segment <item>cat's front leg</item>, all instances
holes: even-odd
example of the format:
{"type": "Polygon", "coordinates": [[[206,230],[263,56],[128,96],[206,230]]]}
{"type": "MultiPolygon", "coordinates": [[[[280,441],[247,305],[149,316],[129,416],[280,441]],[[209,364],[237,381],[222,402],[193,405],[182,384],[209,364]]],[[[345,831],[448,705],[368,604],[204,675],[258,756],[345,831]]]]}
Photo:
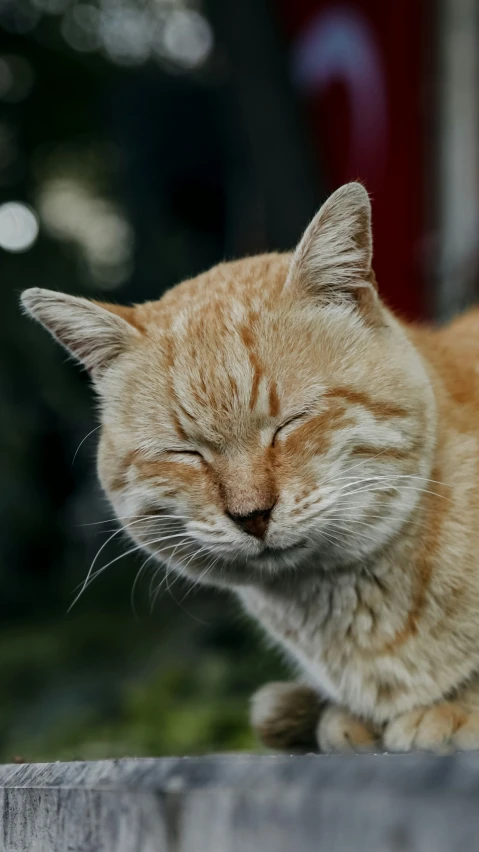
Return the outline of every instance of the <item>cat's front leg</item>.
{"type": "Polygon", "coordinates": [[[400,715],[386,725],[383,740],[385,749],[390,752],[402,752],[421,750],[444,754],[459,750],[472,750],[479,749],[479,706],[475,707],[468,700],[457,700],[440,702],[432,706],[419,708],[400,715]]]}
{"type": "Polygon", "coordinates": [[[325,753],[365,752],[377,750],[379,734],[372,726],[363,722],[343,708],[331,704],[323,699],[309,686],[297,683],[279,682],[267,684],[254,694],[251,704],[251,719],[252,725],[259,737],[266,746],[278,750],[306,751],[319,749],[325,753]]]}

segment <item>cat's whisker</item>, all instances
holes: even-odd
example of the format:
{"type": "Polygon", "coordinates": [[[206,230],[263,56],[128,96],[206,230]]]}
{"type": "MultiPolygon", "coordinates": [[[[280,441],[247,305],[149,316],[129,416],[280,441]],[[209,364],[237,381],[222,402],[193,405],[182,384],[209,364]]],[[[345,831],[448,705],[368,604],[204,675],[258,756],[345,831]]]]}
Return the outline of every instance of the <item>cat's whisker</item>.
{"type": "MultiPolygon", "coordinates": [[[[429,482],[434,484],[445,485],[444,483],[410,474],[404,475],[370,476],[348,482],[338,490],[338,495],[351,496],[360,493],[368,491],[383,491],[409,489],[432,494],[449,500],[447,496],[435,491],[428,490],[421,484],[397,482],[397,480],[416,478],[425,483],[429,482]],[[361,489],[354,489],[354,485],[359,485],[365,483],[365,488],[361,489]]],[[[318,489],[317,494],[317,503],[319,503],[322,497],[322,489],[318,489]]],[[[309,495],[303,502],[310,504],[315,495],[309,495]]],[[[342,498],[334,499],[332,506],[339,504],[342,498]]],[[[297,506],[301,509],[301,503],[297,506]]]]}
{"type": "Polygon", "coordinates": [[[139,582],[140,578],[143,573],[147,563],[148,559],[142,563],[139,569],[133,582],[130,597],[130,601],[132,612],[134,617],[137,622],[139,621],[137,614],[134,600],[136,588],[139,582]]]}
{"type": "Polygon", "coordinates": [[[341,479],[347,483],[340,490],[349,486],[369,482],[380,482],[394,480],[417,480],[431,484],[437,484],[445,487],[449,487],[445,483],[415,474],[389,474],[385,475],[372,475],[358,479],[356,478],[349,480],[349,476],[341,479]]]}
{"type": "MultiPolygon", "coordinates": [[[[325,520],[330,520],[330,516],[327,512],[334,511],[338,511],[342,512],[349,509],[357,513],[360,508],[356,502],[352,501],[346,502],[349,496],[347,492],[343,497],[338,499],[333,502],[325,509],[320,501],[314,504],[309,511],[300,516],[299,521],[302,524],[325,520]]],[[[384,518],[405,517],[403,513],[393,507],[391,508],[386,507],[384,515],[375,515],[376,518],[384,518]]],[[[352,492],[353,496],[357,492],[352,492]]],[[[374,517],[369,514],[368,517],[374,517]]]]}
{"type": "MultiPolygon", "coordinates": [[[[374,524],[372,524],[367,521],[360,520],[353,517],[344,516],[340,515],[335,517],[325,516],[324,518],[325,522],[330,523],[348,523],[352,525],[358,524],[369,527],[374,526],[374,524]]],[[[376,516],[372,516],[374,520],[380,519],[387,520],[389,518],[377,515],[376,516]]]]}
{"type": "Polygon", "coordinates": [[[328,529],[327,533],[323,528],[319,533],[318,531],[319,537],[325,539],[330,545],[331,543],[334,547],[335,546],[340,543],[340,539],[331,534],[331,533],[328,529]]]}
{"type": "Polygon", "coordinates": [[[92,562],[78,594],[75,598],[70,606],[67,611],[68,613],[75,604],[86,588],[89,582],[94,567],[100,555],[108,544],[118,535],[125,529],[121,527],[113,533],[101,546],[97,552],[92,562]]]}
{"type": "MultiPolygon", "coordinates": [[[[376,542],[376,540],[373,536],[369,536],[365,534],[365,533],[361,531],[355,530],[354,533],[355,538],[359,537],[369,542],[376,542]]],[[[339,534],[343,533],[337,524],[333,528],[333,532],[337,532],[339,534]]],[[[344,537],[343,539],[340,534],[337,541],[344,546],[344,537]]],[[[332,532],[330,528],[327,528],[327,532],[330,534],[332,532]]],[[[331,521],[330,523],[335,523],[331,521]]]]}
{"type": "Polygon", "coordinates": [[[174,553],[178,550],[180,551],[185,547],[191,548],[191,541],[183,541],[175,545],[173,553],[168,559],[167,562],[160,562],[151,579],[149,588],[150,608],[150,613],[152,612],[156,602],[157,597],[169,574],[174,569],[170,568],[170,563],[174,553]],[[163,569],[165,569],[165,574],[156,589],[154,591],[154,583],[158,575],[163,569]]]}
{"type": "Polygon", "coordinates": [[[166,569],[168,570],[171,562],[173,560],[176,553],[179,548],[187,545],[192,546],[192,542],[191,539],[187,540],[188,539],[184,539],[184,541],[180,542],[176,545],[175,546],[171,554],[170,554],[166,563],[166,569]]]}
{"type": "MultiPolygon", "coordinates": [[[[136,517],[130,522],[135,523],[144,520],[153,520],[157,519],[160,520],[164,519],[183,520],[190,520],[187,516],[173,514],[169,515],[161,514],[156,515],[150,514],[136,517]]],[[[118,521],[131,520],[131,514],[126,516],[117,516],[100,521],[82,524],[78,525],[82,527],[93,526],[97,526],[118,521]]]]}
{"type": "MultiPolygon", "coordinates": [[[[165,577],[166,581],[166,587],[170,595],[179,608],[192,618],[197,621],[201,624],[207,626],[207,622],[205,622],[192,614],[182,606],[182,604],[174,595],[168,581],[169,576],[169,572],[167,572],[165,577]]],[[[189,563],[194,557],[199,555],[203,551],[209,548],[201,548],[193,554],[190,559],[181,567],[186,568],[189,563]]],[[[178,582],[181,578],[180,574],[176,574],[174,579],[178,582]]]]}
{"type": "Polygon", "coordinates": [[[449,500],[450,498],[443,494],[419,486],[411,485],[389,483],[385,482],[384,486],[378,486],[374,485],[370,487],[349,491],[346,489],[342,492],[347,497],[361,493],[372,492],[386,493],[386,492],[411,490],[420,493],[426,493],[442,499],[449,500]]]}
{"type": "MultiPolygon", "coordinates": [[[[305,539],[312,543],[316,548],[318,545],[318,538],[310,534],[306,534],[303,536],[303,540],[305,539]]],[[[322,534],[322,530],[317,530],[315,531],[317,535],[321,540],[322,534]]]]}
{"type": "MultiPolygon", "coordinates": [[[[310,542],[317,547],[318,545],[318,536],[320,539],[324,537],[324,529],[318,529],[318,528],[314,530],[314,536],[313,531],[305,532],[302,536],[302,540],[306,539],[310,542]]],[[[329,538],[330,543],[334,543],[329,538]]]]}
{"type": "MultiPolygon", "coordinates": [[[[333,521],[344,524],[349,523],[353,524],[358,523],[371,527],[376,525],[370,521],[382,521],[386,522],[392,520],[403,520],[405,524],[411,521],[410,517],[401,513],[389,513],[382,515],[367,515],[368,520],[358,520],[355,515],[342,514],[336,517],[323,516],[325,521],[333,521]]],[[[414,519],[414,525],[426,529],[431,529],[432,525],[420,520],[414,519]]],[[[355,508],[353,505],[351,508],[355,508]]]]}
{"type": "Polygon", "coordinates": [[[173,545],[167,546],[158,554],[152,554],[150,558],[158,558],[160,563],[153,575],[150,585],[149,593],[151,598],[154,582],[158,573],[164,568],[165,568],[167,574],[170,569],[170,564],[176,552],[186,547],[191,549],[192,545],[192,540],[185,537],[183,540],[173,545]],[[173,551],[169,556],[165,564],[163,557],[164,551],[169,549],[173,546],[173,551]]]}
{"type": "MultiPolygon", "coordinates": [[[[181,530],[182,524],[174,524],[170,522],[162,524],[155,522],[141,522],[145,525],[140,527],[140,521],[137,525],[129,524],[123,525],[122,529],[130,534],[130,537],[134,538],[134,536],[151,536],[155,534],[163,534],[169,532],[177,532],[181,530]],[[135,526],[134,530],[131,528],[135,526]]],[[[98,531],[96,532],[101,533],[115,532],[111,529],[98,531]]]]}
{"type": "Polygon", "coordinates": [[[103,543],[97,552],[90,566],[89,570],[80,590],[79,595],[74,600],[68,611],[69,611],[87,587],[92,574],[93,569],[99,557],[108,544],[118,535],[131,527],[134,523],[139,523],[144,519],[137,519],[121,526],[110,535],[108,539],[103,543]]]}
{"type": "MultiPolygon", "coordinates": [[[[364,466],[366,464],[373,462],[381,456],[388,452],[389,448],[385,448],[376,454],[352,465],[347,469],[350,471],[358,467],[364,466]]],[[[337,477],[328,480],[328,484],[333,483],[342,477],[337,477]]]]}
{"type": "MultiPolygon", "coordinates": [[[[134,599],[135,589],[138,582],[148,563],[154,559],[158,558],[158,554],[155,552],[148,556],[146,560],[142,563],[133,583],[131,594],[131,603],[133,612],[136,618],[136,616],[134,605],[134,599]]],[[[152,581],[150,581],[150,598],[151,594],[152,583],[157,575],[158,571],[161,570],[162,565],[160,565],[154,573],[153,576],[152,581]]],[[[177,550],[181,543],[174,545],[177,550]]]]}
{"type": "Polygon", "coordinates": [[[157,538],[151,541],[144,542],[128,550],[116,557],[104,566],[92,574],[92,567],[99,555],[106,545],[115,536],[111,536],[100,549],[89,571],[86,579],[83,583],[79,592],[68,609],[68,613],[71,610],[84,592],[95,579],[114,563],[125,557],[141,550],[145,547],[153,545],[172,538],[180,537],[184,537],[185,533],[181,533],[177,535],[167,535],[161,538],[157,538]]]}
{"type": "Polygon", "coordinates": [[[209,563],[206,568],[199,576],[194,583],[186,593],[182,600],[183,603],[187,596],[188,597],[201,582],[202,579],[210,573],[221,557],[221,554],[215,558],[213,553],[212,559],[209,563]]]}
{"type": "Polygon", "coordinates": [[[75,452],[71,463],[72,468],[74,464],[77,456],[82,446],[89,437],[97,431],[102,428],[102,424],[100,424],[93,429],[82,439],[75,452]]]}
{"type": "Polygon", "coordinates": [[[186,562],[182,564],[182,569],[185,570],[193,559],[197,558],[201,553],[205,552],[209,552],[210,550],[209,546],[202,546],[202,547],[195,551],[186,562]]]}

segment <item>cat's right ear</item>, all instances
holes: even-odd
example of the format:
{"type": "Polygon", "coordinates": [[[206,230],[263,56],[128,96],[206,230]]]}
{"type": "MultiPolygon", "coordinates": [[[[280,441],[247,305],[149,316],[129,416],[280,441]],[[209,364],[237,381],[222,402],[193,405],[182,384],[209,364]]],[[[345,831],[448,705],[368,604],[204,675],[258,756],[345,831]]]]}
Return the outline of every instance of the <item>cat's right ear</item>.
{"type": "Polygon", "coordinates": [[[32,288],[23,292],[21,299],[24,310],[43,325],[70,353],[73,357],[80,361],[95,378],[121,353],[127,350],[132,343],[140,338],[141,334],[134,322],[134,309],[111,305],[105,305],[83,298],[38,288],[32,288]]]}
{"type": "Polygon", "coordinates": [[[360,183],[350,183],[341,187],[327,199],[306,230],[293,256],[286,285],[318,304],[343,306],[360,312],[368,323],[375,324],[382,321],[372,268],[372,245],[371,206],[367,192],[360,183]]]}

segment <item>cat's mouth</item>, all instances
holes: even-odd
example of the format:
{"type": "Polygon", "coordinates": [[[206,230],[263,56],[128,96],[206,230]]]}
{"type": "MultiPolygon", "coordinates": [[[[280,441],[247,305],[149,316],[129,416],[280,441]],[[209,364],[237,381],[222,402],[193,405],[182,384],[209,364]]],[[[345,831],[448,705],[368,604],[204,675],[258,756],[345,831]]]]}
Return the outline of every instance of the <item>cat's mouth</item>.
{"type": "Polygon", "coordinates": [[[289,555],[294,555],[304,550],[306,546],[306,542],[299,541],[293,545],[282,547],[265,546],[256,558],[258,559],[267,558],[276,558],[289,555]]]}
{"type": "Polygon", "coordinates": [[[289,564],[292,557],[298,559],[304,555],[308,545],[306,541],[299,541],[292,545],[282,547],[278,546],[264,545],[258,553],[254,554],[242,554],[236,549],[224,549],[223,554],[226,562],[240,563],[244,561],[245,566],[255,562],[257,566],[263,566],[271,568],[275,564],[279,566],[283,563],[284,559],[288,559],[289,564]]]}

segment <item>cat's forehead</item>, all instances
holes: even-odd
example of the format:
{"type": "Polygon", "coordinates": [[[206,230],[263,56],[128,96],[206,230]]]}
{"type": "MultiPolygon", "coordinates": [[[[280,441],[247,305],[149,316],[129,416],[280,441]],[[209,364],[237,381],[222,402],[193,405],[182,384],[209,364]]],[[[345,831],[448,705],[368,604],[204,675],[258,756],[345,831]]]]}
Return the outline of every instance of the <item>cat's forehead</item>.
{"type": "Polygon", "coordinates": [[[261,425],[284,415],[289,407],[301,404],[306,392],[309,397],[317,395],[317,376],[312,376],[311,359],[307,354],[307,330],[303,335],[302,342],[298,342],[298,325],[296,316],[282,306],[279,292],[276,299],[263,299],[259,288],[251,288],[248,299],[242,298],[241,288],[231,287],[227,294],[211,290],[203,304],[201,300],[193,306],[191,301],[183,304],[171,319],[168,334],[168,362],[169,402],[183,432],[191,436],[198,430],[212,440],[219,436],[230,439],[234,436],[246,438],[261,425]]]}
{"type": "MultiPolygon", "coordinates": [[[[205,385],[215,392],[232,388],[242,397],[247,387],[254,404],[262,397],[261,388],[266,382],[272,387],[273,383],[285,378],[288,371],[297,368],[308,343],[314,335],[301,320],[301,313],[283,293],[288,267],[282,256],[269,257],[221,265],[206,275],[179,287],[175,299],[173,292],[168,309],[168,320],[164,327],[164,340],[168,354],[168,364],[178,384],[191,385],[196,389],[205,385]],[[302,328],[302,340],[298,342],[297,333],[302,328]]],[[[276,392],[271,389],[268,392],[273,400],[276,392]]],[[[276,408],[272,401],[269,408],[276,408]]]]}
{"type": "MultiPolygon", "coordinates": [[[[158,314],[149,325],[152,339],[160,344],[158,350],[147,345],[139,369],[142,377],[134,385],[146,389],[149,407],[158,400],[164,413],[167,406],[179,434],[193,435],[197,431],[213,440],[219,435],[229,439],[236,435],[242,438],[255,433],[259,425],[293,414],[319,399],[331,374],[331,364],[338,366],[337,348],[340,344],[337,324],[329,333],[322,321],[317,307],[302,307],[284,293],[289,265],[289,256],[270,255],[261,258],[221,265],[203,276],[183,284],[167,294],[157,305],[158,314]],[[160,384],[160,395],[155,391],[160,384]]],[[[348,351],[352,337],[348,334],[348,351]]]]}
{"type": "Polygon", "coordinates": [[[280,255],[269,255],[263,257],[222,264],[207,273],[174,288],[158,303],[157,328],[170,370],[187,377],[193,371],[196,375],[200,372],[205,380],[221,379],[225,373],[237,373],[239,368],[259,359],[267,360],[282,318],[284,325],[285,301],[282,295],[288,269],[288,257],[280,255]]]}
{"type": "Polygon", "coordinates": [[[302,380],[293,364],[294,344],[287,332],[285,318],[271,310],[263,310],[255,301],[247,305],[233,297],[226,303],[219,301],[204,310],[197,310],[194,315],[178,313],[172,324],[170,334],[170,356],[169,360],[170,398],[186,431],[190,432],[195,423],[201,423],[203,430],[208,420],[212,432],[222,428],[232,432],[245,432],[247,425],[280,416],[286,389],[290,398],[294,376],[297,391],[302,380]]]}
{"type": "Polygon", "coordinates": [[[207,331],[231,330],[234,323],[250,321],[248,316],[252,311],[265,315],[275,312],[280,304],[289,268],[289,255],[272,254],[232,262],[222,263],[205,273],[182,283],[165,294],[159,302],[153,304],[153,322],[157,322],[165,334],[176,335],[183,333],[198,333],[204,338],[207,331]]]}

